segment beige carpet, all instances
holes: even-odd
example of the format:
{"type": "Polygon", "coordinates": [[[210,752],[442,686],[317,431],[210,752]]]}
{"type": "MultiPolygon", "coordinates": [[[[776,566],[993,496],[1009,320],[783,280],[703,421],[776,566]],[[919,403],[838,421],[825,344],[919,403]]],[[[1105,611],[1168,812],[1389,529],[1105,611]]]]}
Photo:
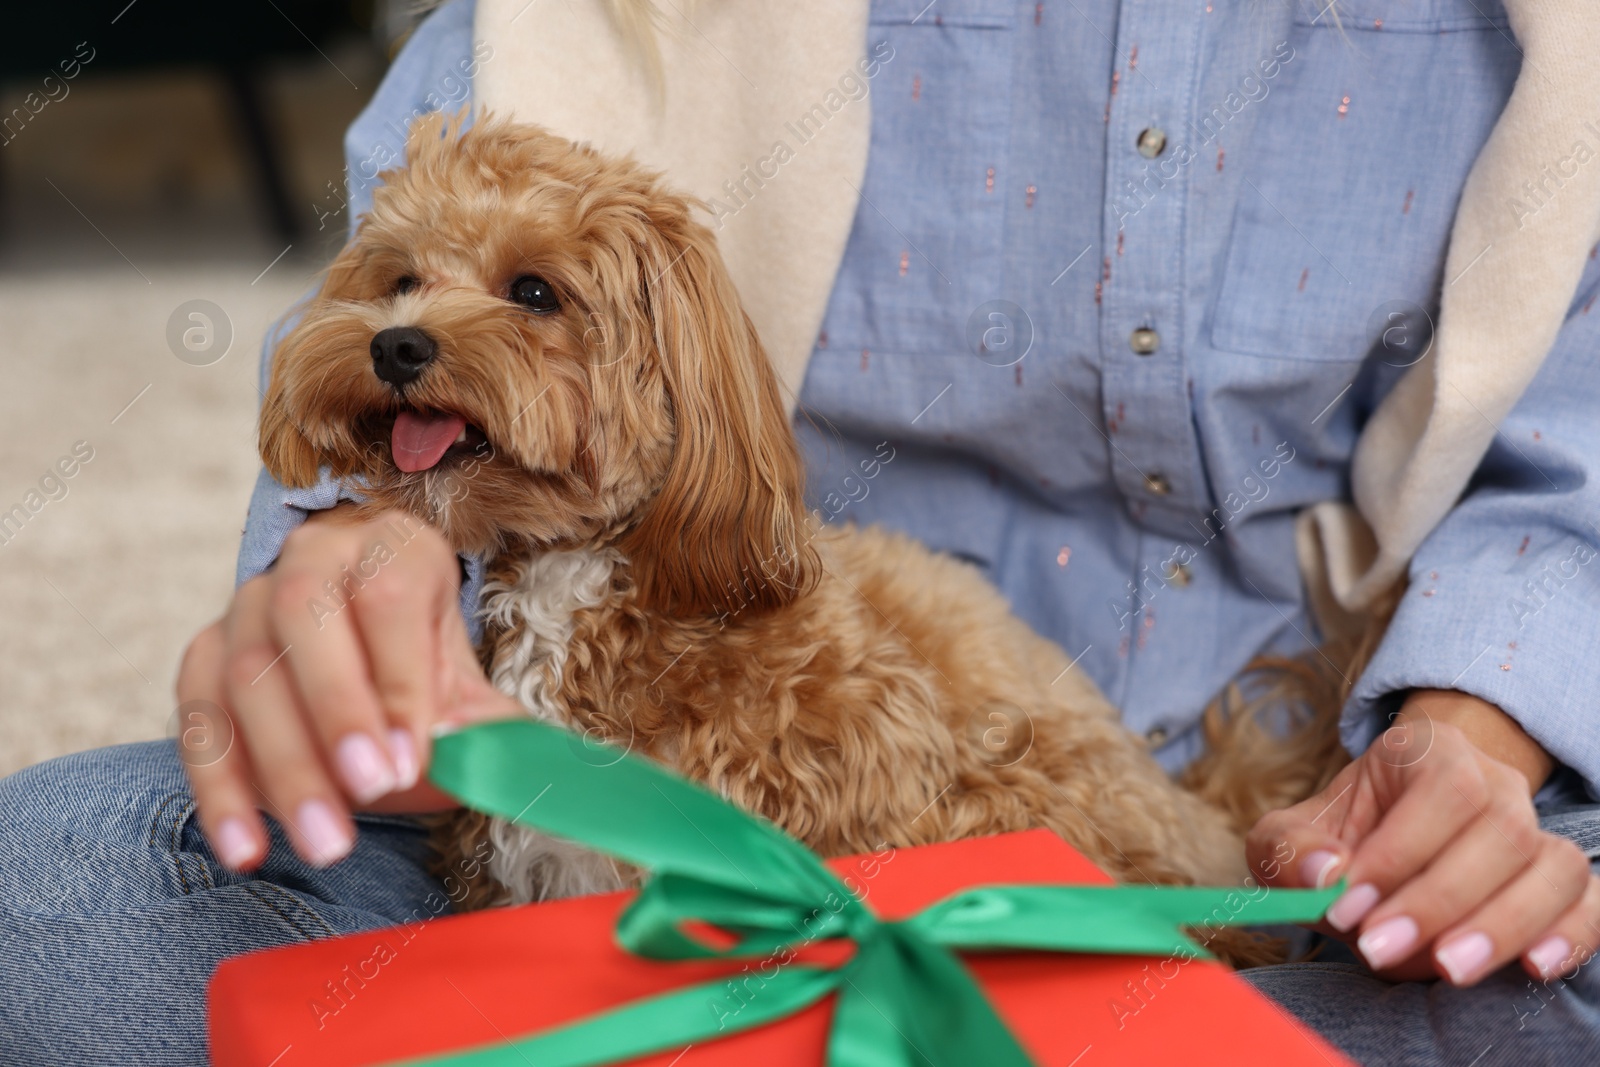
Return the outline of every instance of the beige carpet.
{"type": "MultiPolygon", "coordinates": [[[[187,638],[222,610],[230,593],[239,533],[258,464],[254,452],[257,356],[264,328],[302,293],[346,221],[341,215],[319,234],[313,208],[343,182],[340,137],[382,73],[375,58],[356,46],[274,69],[268,95],[295,202],[310,231],[291,253],[274,262],[285,243],[265,232],[248,162],[219,85],[200,72],[83,79],[0,153],[0,515],[21,504],[77,441],[87,441],[95,456],[0,552],[0,774],[68,751],[165,734],[174,710],[173,679],[187,638]],[[211,367],[182,363],[167,345],[167,321],[180,303],[205,299],[223,308],[234,333],[231,351],[211,367]]],[[[9,106],[26,85],[0,87],[0,106],[9,106]]]]}
{"type": "Polygon", "coordinates": [[[253,285],[249,267],[144,268],[148,283],[129,265],[4,281],[0,304],[0,513],[27,502],[27,495],[80,440],[89,443],[94,456],[0,550],[0,736],[0,775],[45,758],[89,747],[163,735],[174,708],[172,689],[178,659],[190,635],[222,610],[230,592],[238,536],[258,464],[254,450],[256,353],[264,328],[305,288],[307,271],[279,266],[253,285]],[[231,351],[213,366],[195,367],[174,357],[164,338],[172,309],[197,297],[223,307],[235,332],[231,351]]]}

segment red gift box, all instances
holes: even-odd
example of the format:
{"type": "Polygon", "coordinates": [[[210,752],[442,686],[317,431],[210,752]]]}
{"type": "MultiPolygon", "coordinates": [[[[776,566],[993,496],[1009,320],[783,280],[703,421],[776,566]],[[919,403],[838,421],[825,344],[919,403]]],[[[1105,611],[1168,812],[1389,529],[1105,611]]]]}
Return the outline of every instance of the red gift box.
{"type": "MultiPolygon", "coordinates": [[[[730,981],[726,1012],[736,1013],[743,998],[760,994],[760,962],[699,961],[659,962],[631,955],[616,944],[613,928],[633,893],[618,893],[448,917],[235,957],[217,967],[209,992],[211,1054],[215,1067],[348,1067],[383,1064],[506,1041],[574,1021],[649,996],[727,975],[730,981]]],[[[1051,1067],[1092,1067],[1096,1064],[1348,1065],[1339,1052],[1217,962],[1169,957],[1006,952],[963,957],[1003,1019],[1037,1063],[1051,1067]]],[[[883,919],[901,919],[973,884],[1110,884],[1110,879],[1051,832],[1038,830],[833,860],[828,864],[883,919]]],[[[831,998],[773,1024],[628,1063],[658,1067],[727,1067],[754,1064],[822,1065],[832,1013],[831,998]]],[[[834,958],[848,947],[826,944],[808,952],[834,958]]]]}

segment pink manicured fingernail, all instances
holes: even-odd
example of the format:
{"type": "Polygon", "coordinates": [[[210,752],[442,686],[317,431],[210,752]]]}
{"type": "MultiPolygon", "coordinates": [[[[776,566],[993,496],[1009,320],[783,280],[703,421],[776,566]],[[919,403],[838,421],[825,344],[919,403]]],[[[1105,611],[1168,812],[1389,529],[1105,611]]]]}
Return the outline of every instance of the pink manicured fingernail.
{"type": "Polygon", "coordinates": [[[392,791],[395,785],[395,776],[393,770],[373,739],[365,733],[353,732],[342,739],[335,748],[335,761],[341,776],[352,797],[359,803],[369,802],[392,791]]]}
{"type": "Polygon", "coordinates": [[[352,837],[327,803],[318,799],[311,799],[301,804],[297,811],[296,828],[312,855],[309,859],[316,866],[326,866],[336,862],[348,854],[353,845],[352,837]]]}
{"type": "Polygon", "coordinates": [[[1379,900],[1379,893],[1376,887],[1369,883],[1361,883],[1346,890],[1327,911],[1326,918],[1330,925],[1342,932],[1349,931],[1357,925],[1379,900]]]}
{"type": "Polygon", "coordinates": [[[409,730],[395,728],[388,732],[389,747],[397,781],[396,788],[400,790],[408,789],[415,785],[419,777],[420,769],[415,742],[409,730]]]}
{"type": "Polygon", "coordinates": [[[230,817],[221,821],[217,826],[213,843],[218,856],[226,866],[236,870],[242,869],[256,857],[257,847],[255,839],[244,821],[236,817],[230,817]]]}
{"type": "Polygon", "coordinates": [[[1554,977],[1569,966],[1573,950],[1569,941],[1562,936],[1554,935],[1541,942],[1528,952],[1528,959],[1544,978],[1554,977]]]}
{"type": "Polygon", "coordinates": [[[1317,850],[1307,855],[1300,865],[1301,881],[1303,885],[1320,889],[1330,883],[1341,862],[1339,855],[1327,850],[1317,850]]]}
{"type": "Polygon", "coordinates": [[[1373,970],[1381,970],[1410,956],[1417,940],[1419,931],[1416,922],[1408,916],[1398,916],[1379,923],[1358,937],[1357,945],[1362,955],[1373,970]]]}
{"type": "Polygon", "coordinates": [[[1454,938],[1436,950],[1435,959],[1448,975],[1453,984],[1462,985],[1477,978],[1493,956],[1493,945],[1488,936],[1480,932],[1474,932],[1454,938]]]}

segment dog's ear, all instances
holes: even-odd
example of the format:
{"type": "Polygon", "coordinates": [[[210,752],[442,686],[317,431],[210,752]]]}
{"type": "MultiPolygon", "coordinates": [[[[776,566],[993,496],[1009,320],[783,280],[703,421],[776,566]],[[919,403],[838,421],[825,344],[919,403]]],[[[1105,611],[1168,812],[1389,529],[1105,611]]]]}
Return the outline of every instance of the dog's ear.
{"type": "Polygon", "coordinates": [[[270,389],[261,407],[259,422],[259,450],[265,469],[281,484],[289,488],[306,488],[316,484],[320,475],[317,454],[311,443],[287,412],[278,391],[270,389]]]}
{"type": "MultiPolygon", "coordinates": [[[[321,323],[317,316],[318,305],[336,294],[349,294],[356,286],[366,251],[353,240],[345,246],[326,269],[323,281],[315,297],[300,306],[295,325],[275,340],[267,391],[263,397],[258,420],[258,448],[265,468],[281,484],[290,488],[309,488],[319,481],[323,455],[308,437],[305,429],[290,410],[288,380],[290,366],[306,359],[305,348],[310,339],[322,336],[321,323]]],[[[335,471],[340,476],[349,471],[335,471]]]]}
{"type": "Polygon", "coordinates": [[[260,408],[258,427],[258,449],[265,468],[281,484],[290,488],[303,488],[315,485],[319,479],[320,467],[318,452],[288,409],[285,382],[286,349],[300,331],[298,327],[287,336],[279,340],[273,355],[269,384],[260,408]]]}
{"type": "Polygon", "coordinates": [[[622,544],[646,604],[676,615],[734,614],[782,607],[813,587],[820,565],[804,522],[802,465],[773,369],[721,260],[710,231],[691,220],[680,203],[653,212],[641,256],[643,294],[675,424],[674,452],[663,484],[622,544]]]}

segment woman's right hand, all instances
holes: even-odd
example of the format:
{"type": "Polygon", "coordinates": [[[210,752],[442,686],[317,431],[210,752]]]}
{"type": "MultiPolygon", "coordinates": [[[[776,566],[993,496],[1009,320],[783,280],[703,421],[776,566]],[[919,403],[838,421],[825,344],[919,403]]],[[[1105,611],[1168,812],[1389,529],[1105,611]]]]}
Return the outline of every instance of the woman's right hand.
{"type": "Polygon", "coordinates": [[[350,505],[318,513],[289,535],[275,567],[239,587],[226,614],[196,635],[185,653],[177,683],[180,752],[190,778],[203,829],[221,861],[235,870],[253,869],[265,858],[268,840],[259,808],[285,826],[296,852],[309,862],[325,866],[345,856],[354,845],[353,808],[416,812],[449,808],[453,803],[423,780],[435,725],[515,715],[518,705],[491,687],[478,665],[458,607],[460,563],[438,531],[399,511],[361,520],[350,505]]]}

